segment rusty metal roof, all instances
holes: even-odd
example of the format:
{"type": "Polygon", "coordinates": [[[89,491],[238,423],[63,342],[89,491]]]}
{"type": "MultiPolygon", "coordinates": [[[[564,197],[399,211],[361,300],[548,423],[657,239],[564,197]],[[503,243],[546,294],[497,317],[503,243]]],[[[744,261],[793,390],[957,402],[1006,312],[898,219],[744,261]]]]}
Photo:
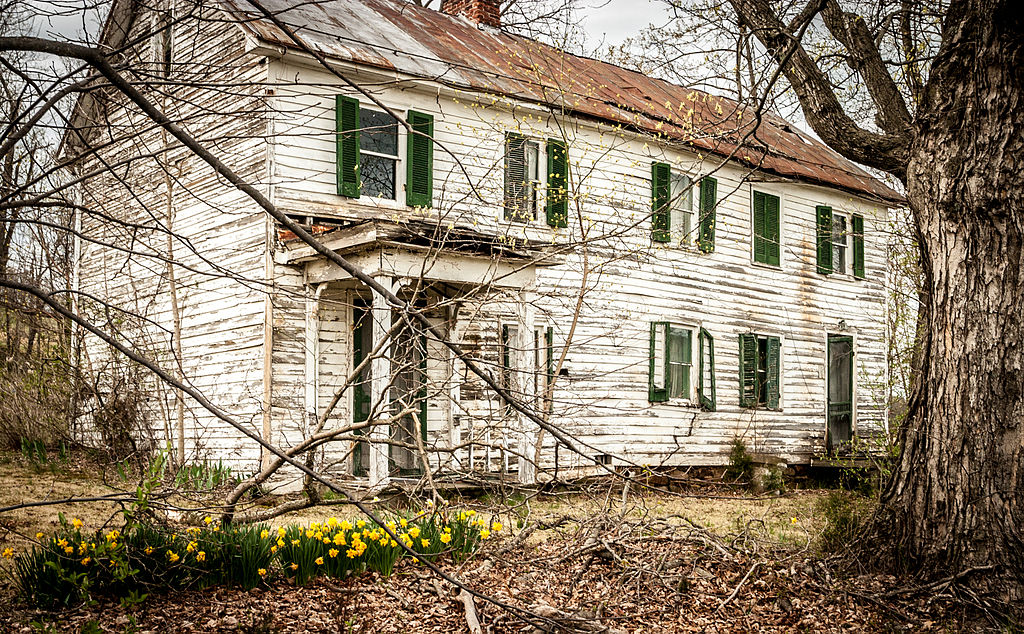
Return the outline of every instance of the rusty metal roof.
{"type": "MultiPolygon", "coordinates": [[[[321,0],[313,3],[296,0],[261,0],[261,4],[292,28],[308,46],[329,57],[425,78],[458,88],[497,94],[548,105],[576,115],[636,129],[766,172],[901,204],[904,197],[812,137],[802,134],[778,116],[764,111],[758,123],[754,112],[733,101],[657,79],[598,60],[573,55],[528,38],[477,25],[465,19],[399,0],[321,0]]],[[[244,0],[224,0],[231,12],[245,17],[240,22],[261,40],[284,48],[298,48],[288,35],[267,20],[259,18],[244,0]]]]}

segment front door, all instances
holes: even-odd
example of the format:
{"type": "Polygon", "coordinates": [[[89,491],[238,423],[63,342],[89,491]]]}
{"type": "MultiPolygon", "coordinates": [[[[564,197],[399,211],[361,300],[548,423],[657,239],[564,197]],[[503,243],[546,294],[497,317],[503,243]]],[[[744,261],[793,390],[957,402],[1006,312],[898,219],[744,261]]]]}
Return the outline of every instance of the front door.
{"type": "Polygon", "coordinates": [[[848,451],[850,443],[853,438],[853,344],[852,336],[828,335],[828,387],[826,447],[829,454],[833,454],[848,451]]]}

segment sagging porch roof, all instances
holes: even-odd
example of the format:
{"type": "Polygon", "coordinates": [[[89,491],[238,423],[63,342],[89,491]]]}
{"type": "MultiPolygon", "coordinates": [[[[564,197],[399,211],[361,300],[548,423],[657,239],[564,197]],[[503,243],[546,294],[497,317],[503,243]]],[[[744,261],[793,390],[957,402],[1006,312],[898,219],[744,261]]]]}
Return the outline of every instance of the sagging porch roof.
{"type": "MultiPolygon", "coordinates": [[[[384,220],[368,220],[336,226],[315,225],[312,230],[326,247],[337,252],[370,275],[383,275],[400,278],[415,278],[461,285],[490,286],[497,288],[524,288],[533,282],[537,267],[558,265],[562,260],[553,251],[552,244],[522,240],[510,245],[505,238],[464,229],[439,227],[436,223],[414,221],[400,223],[384,220]]],[[[319,254],[287,230],[278,230],[282,248],[275,252],[275,261],[280,264],[305,266],[306,280],[311,283],[349,279],[348,274],[319,254]]]]}
{"type": "MultiPolygon", "coordinates": [[[[657,79],[598,60],[573,55],[528,38],[477,25],[467,20],[400,0],[326,0],[308,3],[292,0],[261,0],[262,5],[300,35],[306,44],[330,58],[405,74],[462,89],[497,94],[552,107],[560,111],[649,133],[661,139],[732,160],[767,173],[842,190],[900,205],[904,197],[819,141],[796,130],[775,114],[763,112],[759,121],[754,112],[733,101],[657,79]]],[[[298,46],[285,32],[255,13],[251,6],[237,0],[221,0],[255,38],[270,45],[295,50],[298,46]]]]}

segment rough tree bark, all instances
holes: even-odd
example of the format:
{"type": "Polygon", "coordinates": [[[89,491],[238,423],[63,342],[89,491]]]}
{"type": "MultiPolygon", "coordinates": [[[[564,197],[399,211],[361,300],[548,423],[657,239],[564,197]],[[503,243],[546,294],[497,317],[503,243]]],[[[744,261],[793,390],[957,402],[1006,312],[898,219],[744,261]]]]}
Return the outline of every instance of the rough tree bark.
{"type": "MultiPolygon", "coordinates": [[[[1020,94],[1024,75],[1024,22],[1018,6],[1008,1],[977,0],[952,3],[945,20],[942,44],[915,119],[915,135],[908,154],[907,191],[921,243],[925,294],[923,357],[902,438],[904,447],[897,470],[883,494],[875,530],[891,535],[890,554],[911,570],[943,574],[958,573],[970,568],[988,568],[1024,581],[1024,517],[1020,499],[1024,469],[1024,105],[1020,94]]],[[[1019,583],[1002,588],[1020,601],[1019,583]]]]}
{"type": "Polygon", "coordinates": [[[954,575],[1021,608],[1024,569],[1024,516],[1020,500],[1024,467],[1024,107],[1020,93],[1024,77],[1024,21],[1016,3],[1009,0],[953,0],[943,21],[942,40],[922,91],[908,90],[923,97],[912,115],[905,108],[891,76],[879,72],[882,59],[858,16],[840,11],[837,0],[813,0],[809,8],[822,11],[826,27],[847,50],[851,64],[866,81],[884,84],[870,87],[882,132],[865,131],[846,115],[824,74],[782,21],[769,0],[729,0],[744,25],[750,28],[779,64],[798,97],[808,122],[829,145],[849,158],[893,174],[905,184],[917,229],[924,274],[922,364],[918,369],[907,420],[901,431],[902,453],[867,532],[866,551],[873,562],[933,579],[954,575]]]}

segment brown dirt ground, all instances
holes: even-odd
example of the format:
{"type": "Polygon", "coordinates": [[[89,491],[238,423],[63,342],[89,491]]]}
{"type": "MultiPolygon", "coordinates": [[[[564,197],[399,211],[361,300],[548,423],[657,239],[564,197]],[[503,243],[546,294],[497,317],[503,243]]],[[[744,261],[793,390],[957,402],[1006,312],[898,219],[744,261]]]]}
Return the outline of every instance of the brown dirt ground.
{"type": "MultiPolygon", "coordinates": [[[[814,543],[823,525],[816,507],[827,491],[795,491],[781,497],[740,496],[727,489],[691,490],[685,495],[647,494],[627,498],[594,488],[590,493],[530,498],[513,509],[494,507],[512,532],[489,542],[477,556],[460,566],[446,564],[444,569],[511,610],[479,598],[475,601],[485,633],[530,632],[538,625],[557,631],[625,632],[954,631],[966,628],[963,610],[943,593],[892,593],[900,584],[891,577],[836,575],[834,562],[822,561],[814,543]],[[547,615],[554,620],[526,624],[519,609],[547,615]],[[518,520],[538,528],[517,541],[518,520]]],[[[0,613],[0,632],[38,632],[33,621],[63,632],[80,632],[93,623],[105,632],[468,632],[464,607],[451,588],[427,570],[406,560],[388,580],[372,574],[342,581],[319,580],[300,588],[279,579],[250,592],[224,588],[180,591],[162,595],[154,590],[143,604],[127,609],[112,598],[100,598],[95,605],[55,612],[37,612],[18,602],[9,584],[0,589],[0,605],[11,605],[0,613]]],[[[0,458],[0,507],[33,499],[109,493],[114,489],[92,468],[33,471],[9,456],[0,458]]],[[[61,507],[31,508],[0,514],[0,547],[28,548],[36,531],[52,531],[58,509],[95,527],[110,519],[118,507],[107,503],[61,507]]],[[[306,511],[274,521],[282,523],[342,514],[340,509],[306,511]]]]}

